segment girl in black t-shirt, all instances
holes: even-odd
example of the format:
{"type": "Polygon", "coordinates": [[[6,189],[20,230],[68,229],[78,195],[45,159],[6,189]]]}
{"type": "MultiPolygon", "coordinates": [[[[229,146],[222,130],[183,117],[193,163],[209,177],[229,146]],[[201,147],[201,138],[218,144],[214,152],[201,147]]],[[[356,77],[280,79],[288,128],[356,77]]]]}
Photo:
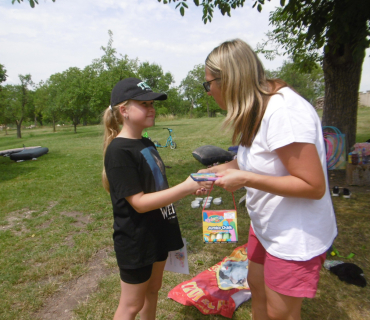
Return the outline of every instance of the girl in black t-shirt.
{"type": "Polygon", "coordinates": [[[105,111],[103,120],[105,127],[103,185],[110,194],[112,202],[114,218],[113,233],[114,245],[121,278],[121,297],[113,320],[134,319],[139,312],[142,319],[155,319],[158,292],[161,287],[164,267],[169,251],[177,250],[183,247],[183,243],[175,210],[172,203],[192,193],[201,194],[206,193],[206,188],[193,181],[190,177],[175,187],[169,188],[163,163],[153,143],[148,139],[142,137],[142,131],[146,128],[154,125],[155,111],[153,105],[154,100],[167,100],[167,94],[153,92],[145,82],[135,78],[127,78],[117,83],[111,93],[111,106],[105,111]]]}

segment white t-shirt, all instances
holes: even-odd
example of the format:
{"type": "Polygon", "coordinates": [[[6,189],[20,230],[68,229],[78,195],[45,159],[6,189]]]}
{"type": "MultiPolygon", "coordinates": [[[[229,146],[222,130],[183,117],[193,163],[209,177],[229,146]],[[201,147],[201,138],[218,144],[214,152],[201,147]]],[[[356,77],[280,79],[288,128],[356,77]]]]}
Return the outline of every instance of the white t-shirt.
{"type": "Polygon", "coordinates": [[[318,151],[325,175],[326,187],[326,192],[322,199],[318,200],[279,196],[252,188],[247,188],[247,195],[246,204],[255,234],[267,252],[276,257],[287,260],[306,261],[327,251],[331,245],[337,233],[336,221],[328,184],[325,148],[320,120],[314,108],[305,100],[288,87],[279,90],[277,94],[271,97],[259,129],[250,148],[239,146],[237,157],[239,168],[259,174],[271,176],[285,176],[289,174],[274,150],[295,142],[315,144],[318,151]]]}

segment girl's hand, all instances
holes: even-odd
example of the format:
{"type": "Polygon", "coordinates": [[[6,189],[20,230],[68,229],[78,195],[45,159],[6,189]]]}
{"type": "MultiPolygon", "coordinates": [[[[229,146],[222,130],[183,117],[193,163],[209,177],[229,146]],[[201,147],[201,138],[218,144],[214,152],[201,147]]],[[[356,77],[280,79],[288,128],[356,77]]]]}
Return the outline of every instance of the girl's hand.
{"type": "Polygon", "coordinates": [[[184,182],[190,193],[198,195],[205,194],[207,193],[210,188],[212,184],[212,182],[208,181],[197,182],[195,181],[189,176],[184,182]]]}
{"type": "Polygon", "coordinates": [[[226,171],[218,173],[219,178],[215,181],[215,185],[219,186],[230,192],[233,192],[245,186],[246,186],[246,179],[245,175],[249,173],[246,171],[242,171],[238,169],[227,169],[226,171]]]}

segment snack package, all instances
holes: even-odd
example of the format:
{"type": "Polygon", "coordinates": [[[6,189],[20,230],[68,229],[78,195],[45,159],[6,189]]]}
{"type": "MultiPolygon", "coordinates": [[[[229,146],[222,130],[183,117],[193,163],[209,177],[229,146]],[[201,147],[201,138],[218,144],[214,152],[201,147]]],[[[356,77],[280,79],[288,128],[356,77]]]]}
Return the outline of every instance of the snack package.
{"type": "Polygon", "coordinates": [[[169,292],[168,297],[186,306],[195,306],[202,314],[209,315],[221,315],[228,318],[232,318],[235,311],[241,304],[247,301],[251,298],[251,294],[247,280],[248,272],[247,243],[234,249],[231,254],[215,265],[200,273],[191,279],[179,284],[169,292]]]}

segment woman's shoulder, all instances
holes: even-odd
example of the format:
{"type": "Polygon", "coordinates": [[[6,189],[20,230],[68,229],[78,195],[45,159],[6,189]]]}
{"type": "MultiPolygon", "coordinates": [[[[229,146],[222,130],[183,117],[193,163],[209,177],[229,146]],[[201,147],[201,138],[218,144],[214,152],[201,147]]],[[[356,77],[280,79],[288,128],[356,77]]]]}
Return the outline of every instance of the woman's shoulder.
{"type": "Polygon", "coordinates": [[[302,96],[293,89],[289,87],[283,87],[278,90],[271,98],[269,102],[269,104],[273,105],[276,108],[283,108],[292,109],[297,111],[301,109],[303,109],[309,106],[311,106],[312,107],[309,102],[305,100],[302,96]]]}

